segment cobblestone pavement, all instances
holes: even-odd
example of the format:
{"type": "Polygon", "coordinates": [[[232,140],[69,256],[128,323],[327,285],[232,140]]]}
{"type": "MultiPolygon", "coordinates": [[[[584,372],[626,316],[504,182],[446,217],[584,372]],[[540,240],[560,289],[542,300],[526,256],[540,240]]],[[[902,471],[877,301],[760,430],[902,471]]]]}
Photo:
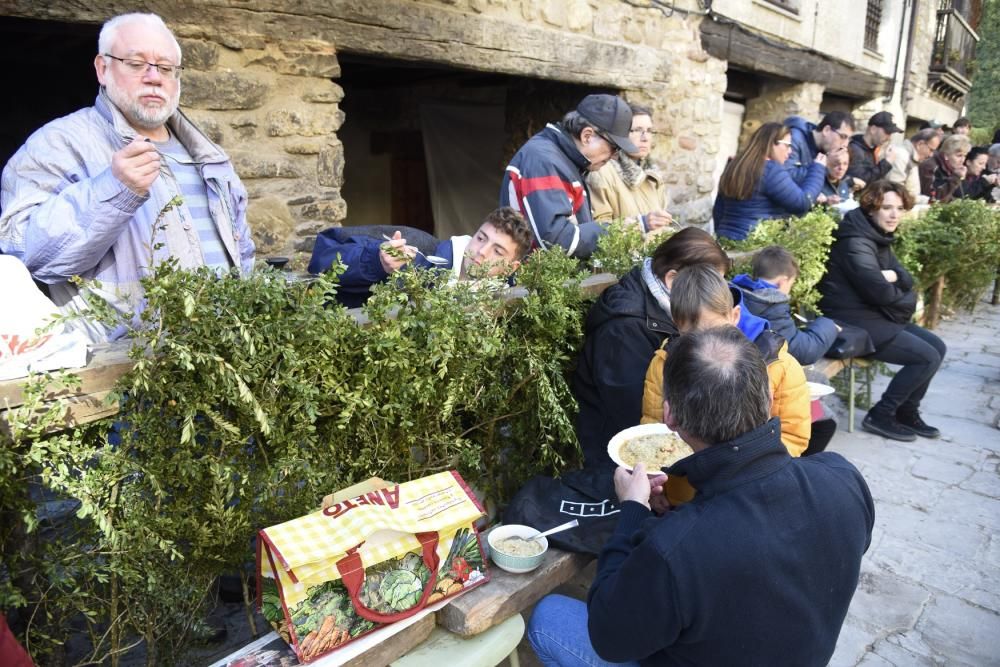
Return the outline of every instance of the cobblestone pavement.
{"type": "MultiPolygon", "coordinates": [[[[921,407],[925,420],[943,431],[941,439],[901,443],[860,431],[861,410],[856,417],[858,429],[852,434],[840,430],[828,449],[841,453],[861,469],[876,501],[876,523],[871,546],[863,562],[861,579],[831,664],[836,667],[853,666],[1000,665],[1000,433],[995,426],[1000,410],[1000,307],[982,303],[973,314],[963,313],[942,324],[937,331],[948,346],[948,354],[921,407]]],[[[872,388],[876,401],[889,378],[881,376],[872,388]]]]}

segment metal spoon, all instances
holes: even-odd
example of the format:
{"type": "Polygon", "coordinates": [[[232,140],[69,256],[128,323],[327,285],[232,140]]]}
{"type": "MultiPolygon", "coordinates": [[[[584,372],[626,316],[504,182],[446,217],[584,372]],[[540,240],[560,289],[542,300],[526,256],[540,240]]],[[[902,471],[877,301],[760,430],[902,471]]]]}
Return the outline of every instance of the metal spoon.
{"type": "MultiPolygon", "coordinates": [[[[426,261],[436,266],[441,266],[449,264],[449,260],[435,255],[426,255],[414,246],[411,246],[415,252],[417,254],[425,258],[426,261]]],[[[383,233],[383,238],[388,241],[395,240],[383,233]]]]}
{"type": "Polygon", "coordinates": [[[580,522],[576,519],[557,526],[528,538],[517,536],[518,538],[525,542],[537,541],[539,538],[570,529],[578,526],[580,522]]]}

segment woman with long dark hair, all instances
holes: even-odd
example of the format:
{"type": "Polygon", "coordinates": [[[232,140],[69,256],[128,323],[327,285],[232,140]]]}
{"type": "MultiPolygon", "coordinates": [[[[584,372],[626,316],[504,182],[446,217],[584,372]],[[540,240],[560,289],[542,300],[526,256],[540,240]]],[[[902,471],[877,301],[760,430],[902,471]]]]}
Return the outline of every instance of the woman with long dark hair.
{"type": "Polygon", "coordinates": [[[779,123],[765,123],[751,137],[744,149],[729,162],[721,176],[718,193],[713,210],[715,230],[718,236],[736,240],[743,240],[761,220],[780,218],[803,214],[812,207],[825,182],[827,156],[822,153],[818,154],[801,185],[796,183],[784,165],[791,152],[790,130],[779,123]]]}
{"type": "Polygon", "coordinates": [[[895,232],[905,211],[913,207],[913,199],[903,184],[880,180],[868,185],[859,197],[859,208],[848,212],[835,232],[825,275],[817,286],[822,295],[819,305],[826,316],[866,329],[875,345],[874,359],[901,366],[878,402],[869,411],[861,424],[867,430],[895,440],[912,441],[917,435],[936,439],[940,434],[938,429],[925,423],[919,413],[919,405],[946,353],[946,345],[935,334],[911,322],[917,299],[912,278],[891,251],[895,232]]]}

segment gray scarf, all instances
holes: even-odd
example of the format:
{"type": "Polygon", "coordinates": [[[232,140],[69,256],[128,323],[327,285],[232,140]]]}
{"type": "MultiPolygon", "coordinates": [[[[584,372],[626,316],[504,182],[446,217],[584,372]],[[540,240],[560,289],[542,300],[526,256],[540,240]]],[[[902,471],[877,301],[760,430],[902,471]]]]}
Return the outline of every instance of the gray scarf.
{"type": "Polygon", "coordinates": [[[651,294],[664,311],[669,315],[671,314],[670,303],[670,294],[669,290],[661,280],[653,274],[651,266],[651,258],[646,258],[643,263],[641,272],[644,283],[651,294]]]}
{"type": "Polygon", "coordinates": [[[615,166],[621,175],[624,182],[629,189],[634,189],[642,179],[645,174],[658,182],[660,178],[660,173],[658,168],[648,157],[640,162],[630,157],[621,151],[616,158],[610,162],[615,166]]]}

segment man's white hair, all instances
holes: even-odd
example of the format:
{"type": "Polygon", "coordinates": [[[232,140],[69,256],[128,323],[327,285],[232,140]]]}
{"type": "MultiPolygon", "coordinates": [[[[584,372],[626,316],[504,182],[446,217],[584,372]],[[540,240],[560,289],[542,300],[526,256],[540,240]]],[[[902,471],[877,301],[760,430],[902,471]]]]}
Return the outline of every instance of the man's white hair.
{"type": "Polygon", "coordinates": [[[151,13],[128,13],[113,17],[103,24],[99,37],[98,50],[102,55],[111,53],[111,49],[117,37],[118,30],[124,25],[134,23],[139,23],[151,28],[161,30],[169,35],[175,47],[177,54],[176,64],[181,64],[182,55],[180,46],[176,38],[164,22],[158,15],[151,13]]]}
{"type": "Polygon", "coordinates": [[[988,155],[993,156],[1000,156],[1000,143],[994,143],[989,147],[988,151],[988,155]]]}

